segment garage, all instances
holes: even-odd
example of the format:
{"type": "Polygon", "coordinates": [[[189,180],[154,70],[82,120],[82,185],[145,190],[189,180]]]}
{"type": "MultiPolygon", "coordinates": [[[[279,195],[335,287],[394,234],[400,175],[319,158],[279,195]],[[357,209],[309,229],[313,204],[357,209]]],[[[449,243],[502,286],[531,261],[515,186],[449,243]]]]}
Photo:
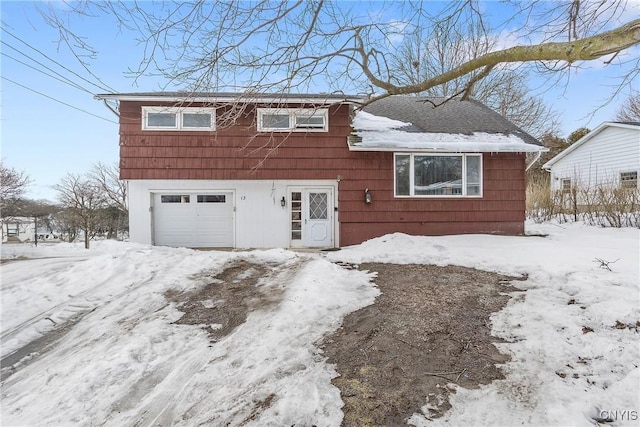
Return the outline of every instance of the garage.
{"type": "Polygon", "coordinates": [[[184,192],[179,194],[175,193],[153,193],[153,228],[155,245],[182,247],[234,247],[233,214],[234,213],[233,192],[202,193],[184,192]]]}

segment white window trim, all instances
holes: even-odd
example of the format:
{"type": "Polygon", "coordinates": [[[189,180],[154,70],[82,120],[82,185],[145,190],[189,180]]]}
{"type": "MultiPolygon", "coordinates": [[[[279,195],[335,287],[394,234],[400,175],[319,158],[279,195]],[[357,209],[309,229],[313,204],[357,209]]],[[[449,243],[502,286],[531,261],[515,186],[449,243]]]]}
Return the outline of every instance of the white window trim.
{"type": "Polygon", "coordinates": [[[637,188],[638,186],[638,171],[621,171],[620,174],[620,187],[625,188],[637,188]],[[628,178],[624,176],[627,175],[633,176],[633,174],[635,174],[635,178],[628,178]],[[630,184],[635,183],[635,186],[630,184]]]}
{"type": "Polygon", "coordinates": [[[454,153],[422,153],[398,152],[394,154],[393,162],[394,188],[394,198],[450,198],[454,199],[467,198],[483,198],[483,156],[479,153],[468,154],[454,153]],[[415,195],[415,185],[414,156],[423,156],[462,157],[462,186],[463,194],[459,195],[415,195]],[[397,195],[397,185],[396,160],[396,156],[406,156],[410,156],[409,165],[409,183],[410,195],[397,195]],[[475,195],[467,195],[467,157],[479,157],[480,161],[479,170],[480,174],[479,178],[480,184],[479,194],[475,195]]]}
{"type": "Polygon", "coordinates": [[[257,130],[260,132],[328,132],[328,108],[322,108],[257,108],[256,118],[257,122],[257,130]],[[263,116],[268,114],[289,115],[289,128],[271,128],[262,126],[263,116]],[[323,117],[324,125],[322,128],[297,128],[295,124],[297,116],[310,116],[319,116],[323,117]]]}
{"type": "Polygon", "coordinates": [[[173,131],[177,130],[186,131],[214,131],[216,128],[216,112],[215,108],[195,107],[142,107],[142,130],[165,131],[173,131]],[[211,113],[211,127],[183,127],[183,113],[211,113]],[[170,126],[166,127],[160,126],[148,126],[148,113],[171,113],[176,115],[176,126],[170,126]]]}

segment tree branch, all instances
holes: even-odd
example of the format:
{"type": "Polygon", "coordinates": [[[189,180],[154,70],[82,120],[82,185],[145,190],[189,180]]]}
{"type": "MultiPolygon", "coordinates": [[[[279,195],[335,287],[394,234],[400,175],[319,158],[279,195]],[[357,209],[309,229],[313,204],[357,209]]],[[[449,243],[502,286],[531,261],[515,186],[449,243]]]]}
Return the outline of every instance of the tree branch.
{"type": "Polygon", "coordinates": [[[468,74],[483,67],[495,66],[504,63],[530,62],[539,61],[565,61],[570,63],[581,60],[591,60],[629,48],[640,43],[640,19],[630,22],[616,29],[593,36],[568,42],[552,42],[527,46],[517,46],[486,54],[471,60],[447,72],[413,85],[397,86],[382,80],[373,75],[367,66],[366,55],[362,44],[358,50],[363,59],[363,70],[371,82],[378,87],[392,94],[409,94],[423,92],[431,88],[468,74]]]}

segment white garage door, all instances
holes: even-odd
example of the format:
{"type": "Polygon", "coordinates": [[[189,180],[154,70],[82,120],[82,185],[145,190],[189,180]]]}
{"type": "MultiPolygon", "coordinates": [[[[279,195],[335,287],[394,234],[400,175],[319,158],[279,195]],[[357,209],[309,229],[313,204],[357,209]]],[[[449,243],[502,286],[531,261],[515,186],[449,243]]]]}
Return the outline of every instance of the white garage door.
{"type": "Polygon", "coordinates": [[[233,247],[233,192],[205,193],[196,193],[186,192],[181,194],[171,194],[155,193],[153,214],[154,224],[154,241],[155,245],[186,247],[233,247]]]}

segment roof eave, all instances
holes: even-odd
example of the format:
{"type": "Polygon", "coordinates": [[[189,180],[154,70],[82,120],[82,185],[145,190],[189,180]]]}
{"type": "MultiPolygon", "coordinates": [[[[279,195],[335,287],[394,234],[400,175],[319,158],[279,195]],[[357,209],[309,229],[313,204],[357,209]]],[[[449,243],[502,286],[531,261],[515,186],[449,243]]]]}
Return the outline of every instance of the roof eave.
{"type": "Polygon", "coordinates": [[[550,170],[552,166],[577,149],[591,139],[597,135],[606,128],[611,127],[618,127],[628,129],[638,130],[638,126],[630,124],[614,122],[608,122],[610,121],[602,123],[593,130],[568,147],[544,164],[542,165],[542,169],[546,170],[550,170]]]}
{"type": "Polygon", "coordinates": [[[507,149],[501,148],[480,150],[471,148],[467,149],[462,149],[458,148],[454,149],[450,149],[439,147],[421,147],[423,148],[395,146],[372,147],[348,144],[349,151],[360,152],[406,152],[441,153],[526,153],[545,152],[549,150],[544,147],[540,147],[531,145],[531,148],[515,147],[512,149],[507,149]]]}
{"type": "Polygon", "coordinates": [[[323,103],[327,104],[340,103],[348,103],[359,104],[365,101],[366,97],[328,95],[324,97],[321,93],[316,97],[283,97],[275,95],[271,96],[239,95],[233,95],[225,96],[221,95],[209,96],[197,96],[191,97],[187,95],[183,96],[167,95],[160,94],[156,95],[144,94],[145,95],[125,94],[98,94],[93,97],[99,100],[133,101],[142,102],[183,102],[188,100],[189,102],[218,103],[231,103],[235,102],[250,103],[271,103],[275,102],[286,103],[323,103]]]}

